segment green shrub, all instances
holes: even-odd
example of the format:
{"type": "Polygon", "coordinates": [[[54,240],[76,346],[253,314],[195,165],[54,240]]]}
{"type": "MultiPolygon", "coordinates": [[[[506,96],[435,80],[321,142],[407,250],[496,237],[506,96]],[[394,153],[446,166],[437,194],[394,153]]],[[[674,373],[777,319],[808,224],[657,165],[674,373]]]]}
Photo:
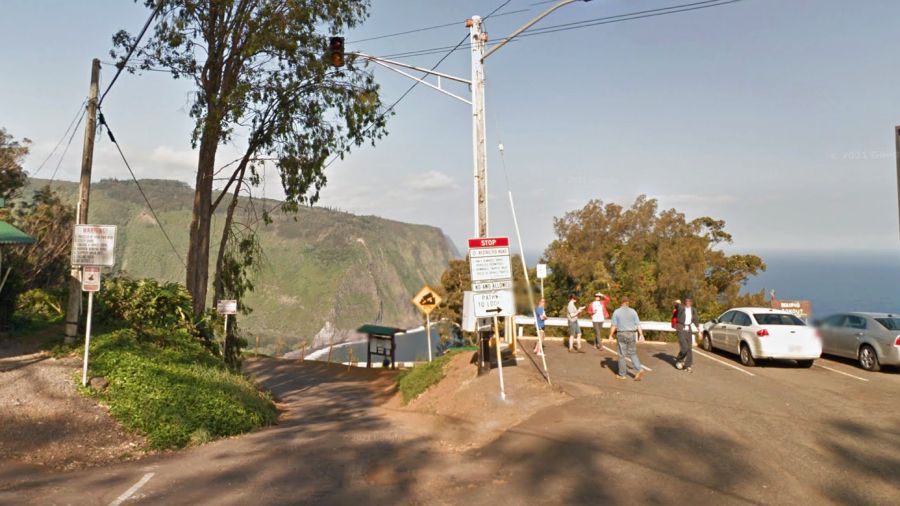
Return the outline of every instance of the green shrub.
{"type": "Polygon", "coordinates": [[[116,327],[133,328],[141,338],[151,337],[150,333],[183,330],[196,334],[196,330],[191,320],[192,308],[192,298],[186,288],[178,283],[169,283],[161,284],[153,279],[145,279],[135,280],[126,276],[119,276],[104,280],[102,289],[96,297],[98,323],[116,327]]]}
{"type": "Polygon", "coordinates": [[[444,369],[451,359],[458,351],[454,350],[444,354],[430,362],[417,365],[411,369],[403,371],[398,375],[398,383],[399,389],[402,395],[404,404],[406,404],[420,395],[433,385],[439,382],[445,375],[444,369]]]}
{"type": "Polygon", "coordinates": [[[270,398],[259,391],[250,380],[227,369],[221,360],[209,353],[196,338],[183,328],[167,334],[158,330],[150,330],[154,335],[152,341],[140,339],[133,330],[120,330],[98,336],[92,345],[90,376],[104,376],[110,384],[105,391],[91,394],[102,399],[109,407],[110,413],[126,427],[146,436],[150,447],[156,449],[180,448],[192,444],[200,444],[211,439],[239,434],[273,423],[278,415],[270,398]]]}
{"type": "Polygon", "coordinates": [[[16,303],[16,314],[25,318],[35,320],[41,320],[49,322],[56,322],[61,321],[65,316],[65,293],[61,290],[32,289],[25,292],[20,295],[16,303]]]}

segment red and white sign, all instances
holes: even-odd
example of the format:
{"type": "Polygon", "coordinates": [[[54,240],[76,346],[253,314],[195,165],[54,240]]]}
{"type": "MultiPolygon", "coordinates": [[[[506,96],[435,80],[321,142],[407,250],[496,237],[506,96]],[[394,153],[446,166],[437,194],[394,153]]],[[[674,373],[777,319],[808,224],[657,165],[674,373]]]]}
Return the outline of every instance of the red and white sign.
{"type": "Polygon", "coordinates": [[[468,240],[468,245],[470,250],[480,248],[509,247],[509,237],[495,237],[493,238],[476,238],[468,240]]]}
{"type": "Polygon", "coordinates": [[[82,291],[87,292],[99,292],[101,285],[101,270],[99,266],[84,266],[82,273],[82,291]]]}

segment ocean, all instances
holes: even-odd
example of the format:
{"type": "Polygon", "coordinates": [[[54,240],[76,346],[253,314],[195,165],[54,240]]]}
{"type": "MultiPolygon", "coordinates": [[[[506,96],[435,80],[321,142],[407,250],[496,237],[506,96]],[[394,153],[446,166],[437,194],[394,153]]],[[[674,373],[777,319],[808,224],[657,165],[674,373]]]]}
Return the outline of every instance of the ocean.
{"type": "Polygon", "coordinates": [[[812,301],[813,318],[821,318],[836,312],[853,311],[891,312],[900,313],[900,249],[895,252],[781,252],[759,253],[768,267],[765,272],[747,281],[744,292],[755,292],[765,288],[768,297],[769,290],[774,289],[779,300],[807,299],[812,301]]]}

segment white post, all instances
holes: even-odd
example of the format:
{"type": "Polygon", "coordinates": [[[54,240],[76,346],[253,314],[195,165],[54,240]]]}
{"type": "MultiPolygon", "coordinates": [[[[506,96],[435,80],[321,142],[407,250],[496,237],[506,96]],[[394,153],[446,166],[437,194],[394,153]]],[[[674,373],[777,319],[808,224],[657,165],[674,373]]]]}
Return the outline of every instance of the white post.
{"type": "Polygon", "coordinates": [[[432,347],[430,327],[431,327],[430,318],[430,314],[426,314],[426,337],[428,345],[428,361],[431,362],[432,360],[432,347]]]}
{"type": "Polygon", "coordinates": [[[92,306],[93,292],[88,292],[88,302],[86,322],[86,328],[85,345],[83,367],[83,371],[82,382],[83,386],[87,386],[87,375],[89,356],[89,350],[91,333],[92,313],[92,306]]]}
{"type": "Polygon", "coordinates": [[[498,317],[494,316],[494,337],[497,357],[501,399],[506,400],[505,388],[502,365],[502,358],[500,342],[499,328],[498,317]]]}
{"type": "Polygon", "coordinates": [[[542,300],[544,297],[544,278],[540,278],[541,296],[542,300]]]}
{"type": "Polygon", "coordinates": [[[229,315],[226,313],[224,316],[224,332],[222,350],[223,358],[225,358],[227,341],[229,315]]]}
{"type": "Polygon", "coordinates": [[[482,19],[478,16],[472,16],[470,29],[472,53],[472,108],[473,130],[474,178],[475,202],[475,225],[476,237],[488,237],[488,230],[486,154],[485,87],[484,64],[483,60],[486,44],[486,35],[482,30],[482,19]]]}

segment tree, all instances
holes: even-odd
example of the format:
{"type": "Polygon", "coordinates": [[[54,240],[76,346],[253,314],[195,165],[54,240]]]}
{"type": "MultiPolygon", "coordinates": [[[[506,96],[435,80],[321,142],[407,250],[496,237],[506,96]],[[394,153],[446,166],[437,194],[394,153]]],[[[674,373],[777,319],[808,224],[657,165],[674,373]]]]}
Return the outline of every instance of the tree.
{"type": "Polygon", "coordinates": [[[26,184],[27,176],[22,166],[22,162],[27,155],[29,151],[30,140],[26,138],[20,141],[16,141],[4,128],[0,128],[0,198],[9,200],[18,194],[22,187],[26,184]]]}
{"type": "MultiPolygon", "coordinates": [[[[326,180],[324,172],[326,161],[333,155],[343,156],[354,146],[380,138],[385,132],[385,119],[379,112],[381,104],[374,78],[349,59],[345,67],[333,68],[324,56],[328,36],[356,26],[368,16],[369,0],[215,0],[143,0],[148,9],[158,9],[157,22],[148,41],[134,51],[136,65],[129,70],[167,69],[174,78],[192,79],[196,89],[191,99],[190,115],[195,121],[191,144],[198,149],[195,192],[185,283],[193,297],[195,318],[201,317],[207,301],[211,217],[225,197],[231,193],[234,203],[243,187],[260,184],[259,160],[272,161],[279,174],[286,197],[285,210],[294,210],[300,205],[315,203],[326,180]],[[244,155],[228,167],[227,181],[215,199],[213,189],[218,146],[245,138],[244,155]]],[[[226,262],[227,251],[240,251],[242,238],[232,232],[234,205],[228,208],[217,264],[221,268],[236,264],[226,262]]],[[[122,30],[115,35],[112,55],[124,62],[124,54],[136,44],[135,37],[122,30]]]]}
{"type": "Polygon", "coordinates": [[[644,318],[667,320],[674,300],[691,296],[705,318],[716,315],[727,306],[735,304],[759,304],[763,302],[763,294],[740,295],[740,290],[748,278],[766,269],[762,259],[754,255],[727,255],[716,247],[733,239],[724,229],[724,221],[703,217],[688,221],[683,214],[673,209],[659,211],[656,200],[641,195],[628,210],[616,204],[604,204],[599,200],[592,200],[581,209],[567,213],[553,222],[557,238],[546,250],[543,257],[553,271],[547,281],[548,307],[563,308],[569,293],[574,292],[582,296],[598,291],[610,294],[614,300],[624,295],[631,296],[632,304],[644,318]]]}

